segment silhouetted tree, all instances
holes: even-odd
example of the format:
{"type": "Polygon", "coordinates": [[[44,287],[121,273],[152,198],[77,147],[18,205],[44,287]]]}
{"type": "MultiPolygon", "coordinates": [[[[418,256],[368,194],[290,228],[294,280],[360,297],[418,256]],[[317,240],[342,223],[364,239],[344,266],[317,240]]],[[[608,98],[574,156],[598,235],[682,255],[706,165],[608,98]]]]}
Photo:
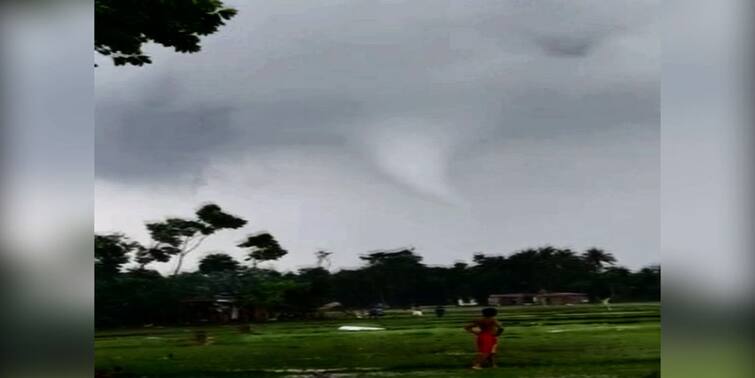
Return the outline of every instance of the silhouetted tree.
{"type": "Polygon", "coordinates": [[[348,306],[357,306],[364,307],[372,305],[380,298],[379,288],[378,287],[379,283],[374,283],[372,279],[363,267],[359,269],[342,269],[332,274],[332,286],[334,294],[334,299],[348,306]]]}
{"type": "Polygon", "coordinates": [[[623,267],[609,267],[601,274],[600,279],[602,282],[603,290],[602,297],[621,298],[632,298],[631,287],[632,272],[628,269],[623,267]]]}
{"type": "Polygon", "coordinates": [[[534,293],[542,291],[572,291],[585,292],[594,300],[611,296],[615,301],[660,300],[660,266],[650,266],[634,272],[615,264],[615,257],[595,247],[580,255],[569,249],[550,246],[524,249],[506,256],[475,253],[471,265],[459,261],[451,266],[426,266],[412,248],[372,252],[361,256],[364,265],[354,269],[342,269],[333,273],[321,266],[330,252],[317,251],[318,266],[284,274],[271,269],[258,269],[257,262],[278,259],[287,253],[270,233],[250,235],[238,246],[249,250],[248,259],[255,261],[252,268],[243,267],[230,256],[220,253],[209,254],[200,261],[198,271],[181,273],[178,268],[172,276],[164,277],[156,271],[145,268],[144,263],[184,255],[195,249],[204,238],[220,229],[242,227],[247,221],[225,213],[216,205],[206,205],[196,212],[196,219],[169,218],[163,222],[147,224],[154,243],[148,249],[119,234],[95,235],[95,323],[97,327],[135,325],[152,323],[175,324],[183,320],[183,300],[194,298],[212,298],[219,295],[233,295],[244,310],[258,320],[266,320],[272,312],[296,316],[314,315],[316,307],[335,300],[347,306],[370,306],[379,301],[392,306],[440,305],[472,296],[483,304],[491,293],[534,293]],[[133,254],[140,266],[123,271],[133,254]]]}
{"type": "Polygon", "coordinates": [[[196,213],[196,219],[169,218],[161,222],[153,222],[146,225],[153,242],[152,246],[139,251],[137,255],[137,260],[142,267],[151,261],[167,262],[174,256],[179,256],[173,275],[179,274],[185,256],[197,249],[207,237],[223,229],[237,229],[242,227],[248,222],[244,219],[225,213],[217,204],[208,204],[201,207],[196,213]]]}
{"type": "Polygon", "coordinates": [[[240,289],[237,295],[243,305],[254,310],[256,320],[266,320],[269,315],[270,311],[282,306],[286,304],[286,295],[289,291],[294,290],[298,287],[297,283],[292,279],[284,277],[278,272],[271,270],[254,268],[247,271],[241,276],[241,282],[240,289]]]}
{"type": "Polygon", "coordinates": [[[417,301],[421,281],[424,277],[424,266],[421,262],[422,257],[415,254],[413,248],[390,251],[377,251],[359,257],[369,264],[364,270],[366,275],[370,280],[377,295],[376,300],[394,305],[408,305],[413,304],[417,301]]]}
{"type": "Polygon", "coordinates": [[[601,272],[605,265],[611,265],[615,264],[616,260],[612,254],[608,253],[601,249],[597,248],[590,248],[584,252],[581,256],[584,261],[591,267],[594,272],[601,272]]]}
{"type": "Polygon", "coordinates": [[[317,267],[321,267],[325,266],[325,269],[329,269],[331,264],[330,255],[331,257],[332,253],[324,250],[320,250],[316,252],[315,253],[317,261],[317,267]]]}
{"type": "Polygon", "coordinates": [[[151,63],[151,58],[143,53],[142,44],[150,42],[157,43],[181,53],[194,53],[200,50],[200,36],[205,36],[215,32],[238,12],[234,9],[227,7],[218,0],[95,0],[95,32],[94,45],[95,51],[112,59],[115,65],[124,65],[129,64],[138,66],[151,63]]]}
{"type": "Polygon", "coordinates": [[[95,275],[100,278],[113,277],[121,271],[121,267],[130,261],[130,254],[134,253],[142,248],[137,242],[131,241],[121,234],[117,234],[99,235],[95,234],[95,248],[94,252],[95,262],[95,275]]]}
{"type": "Polygon", "coordinates": [[[235,271],[239,269],[240,265],[234,258],[226,254],[220,253],[206,255],[199,263],[199,271],[204,274],[209,274],[219,272],[235,271]]]}
{"type": "Polygon", "coordinates": [[[248,249],[249,251],[246,260],[251,260],[255,266],[260,262],[276,260],[287,254],[286,250],[282,248],[272,235],[268,233],[259,233],[261,234],[249,235],[245,241],[237,245],[238,247],[248,249]]]}
{"type": "Polygon", "coordinates": [[[314,268],[308,268],[300,269],[297,274],[291,276],[290,278],[296,281],[299,285],[296,290],[291,290],[288,297],[289,303],[293,304],[299,310],[314,309],[335,300],[332,279],[332,277],[329,271],[320,267],[314,268]]]}
{"type": "Polygon", "coordinates": [[[653,265],[641,269],[641,270],[633,275],[633,281],[632,286],[635,292],[635,298],[647,300],[661,300],[661,267],[658,265],[653,265]]]}

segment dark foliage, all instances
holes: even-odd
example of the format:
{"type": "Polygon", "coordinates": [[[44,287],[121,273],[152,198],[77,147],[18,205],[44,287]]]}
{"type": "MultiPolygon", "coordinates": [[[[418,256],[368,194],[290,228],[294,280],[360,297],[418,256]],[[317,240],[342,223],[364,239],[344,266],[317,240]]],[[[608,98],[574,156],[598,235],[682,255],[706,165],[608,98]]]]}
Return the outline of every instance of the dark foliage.
{"type": "Polygon", "coordinates": [[[307,268],[285,274],[272,270],[242,266],[229,255],[212,253],[203,259],[198,272],[165,277],[152,270],[140,269],[117,273],[113,276],[98,276],[96,284],[97,326],[159,324],[174,324],[182,322],[182,300],[189,298],[211,298],[218,295],[228,295],[237,299],[239,304],[255,311],[264,310],[266,317],[273,312],[307,316],[326,303],[337,301],[349,308],[369,308],[380,303],[394,307],[407,307],[415,305],[451,305],[459,298],[474,298],[484,304],[489,294],[500,293],[554,291],[584,291],[594,300],[610,297],[615,301],[660,300],[660,267],[652,266],[634,272],[622,267],[611,267],[596,273],[590,263],[571,250],[549,247],[519,251],[507,257],[480,254],[474,255],[474,264],[457,263],[448,267],[425,266],[420,256],[409,250],[371,253],[365,256],[366,265],[357,269],[347,269],[331,272],[321,267],[307,268]]]}
{"type": "Polygon", "coordinates": [[[157,43],[181,53],[194,53],[200,50],[200,37],[214,33],[238,12],[234,9],[226,7],[220,0],[95,0],[95,51],[103,55],[111,57],[115,65],[134,65],[138,66],[151,63],[151,58],[142,52],[142,44],[150,42],[157,43]]]}
{"type": "Polygon", "coordinates": [[[116,275],[120,271],[122,266],[130,261],[129,254],[142,249],[138,243],[130,241],[124,236],[120,234],[110,234],[108,235],[95,235],[95,248],[94,252],[95,262],[95,273],[98,278],[110,278],[116,275]]]}
{"type": "Polygon", "coordinates": [[[286,250],[282,248],[272,235],[268,233],[260,233],[262,234],[251,235],[247,237],[245,241],[237,245],[240,248],[244,248],[249,250],[247,260],[251,260],[256,263],[256,262],[276,260],[287,254],[286,250]]]}
{"type": "Polygon", "coordinates": [[[196,219],[168,218],[163,221],[147,223],[146,227],[153,242],[149,248],[143,248],[137,253],[136,260],[142,268],[153,261],[162,262],[170,261],[174,256],[178,256],[174,274],[179,274],[184,257],[198,248],[207,237],[219,231],[226,229],[238,229],[247,224],[246,220],[224,212],[217,204],[206,204],[196,211],[196,219]]]}
{"type": "Polygon", "coordinates": [[[419,305],[441,306],[453,304],[459,299],[474,299],[484,305],[489,295],[502,293],[583,292],[595,301],[610,297],[613,302],[629,301],[660,300],[660,266],[650,266],[635,272],[617,265],[616,259],[609,253],[595,247],[581,253],[569,249],[549,246],[525,249],[506,256],[474,253],[471,263],[457,262],[451,266],[427,266],[413,248],[369,252],[361,256],[364,266],[354,269],[343,269],[333,272],[323,267],[332,252],[316,251],[312,267],[285,273],[257,267],[257,263],[277,259],[288,253],[270,233],[262,233],[249,236],[236,246],[247,250],[253,266],[245,266],[225,253],[208,254],[200,261],[198,271],[164,276],[144,266],[151,262],[166,262],[175,256],[181,257],[196,248],[204,238],[219,230],[239,228],[246,224],[245,220],[225,213],[216,205],[210,204],[198,209],[196,219],[171,218],[146,225],[154,243],[148,249],[120,234],[95,235],[95,286],[96,325],[100,327],[153,324],[177,324],[187,322],[186,301],[213,303],[214,298],[231,298],[243,314],[241,320],[263,320],[275,315],[281,319],[292,316],[313,316],[321,305],[338,301],[347,308],[369,309],[379,305],[403,308],[419,305]]]}
{"type": "Polygon", "coordinates": [[[209,274],[223,272],[231,272],[236,271],[240,268],[240,264],[229,255],[221,253],[214,253],[206,256],[199,262],[199,271],[204,274],[209,274]]]}

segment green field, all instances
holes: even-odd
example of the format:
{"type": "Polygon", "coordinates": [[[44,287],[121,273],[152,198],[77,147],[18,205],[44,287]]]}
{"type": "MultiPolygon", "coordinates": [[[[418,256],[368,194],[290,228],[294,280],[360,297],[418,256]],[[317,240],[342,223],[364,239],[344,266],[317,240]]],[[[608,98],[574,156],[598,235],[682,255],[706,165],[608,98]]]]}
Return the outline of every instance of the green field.
{"type": "Polygon", "coordinates": [[[507,328],[499,346],[499,368],[474,371],[468,368],[474,355],[474,338],[460,328],[479,313],[479,308],[450,308],[445,317],[437,318],[428,310],[423,317],[411,317],[408,311],[388,311],[385,317],[375,321],[349,318],[314,321],[293,321],[252,324],[252,333],[241,333],[236,326],[156,328],[98,331],[95,340],[95,367],[113,377],[382,377],[396,376],[417,377],[516,377],[563,378],[656,377],[660,367],[660,304],[616,304],[611,311],[596,305],[533,307],[503,307],[499,318],[507,328]],[[340,325],[362,325],[385,327],[386,331],[352,332],[336,330],[340,325]],[[197,329],[205,330],[210,339],[206,345],[198,345],[193,336],[197,329]]]}

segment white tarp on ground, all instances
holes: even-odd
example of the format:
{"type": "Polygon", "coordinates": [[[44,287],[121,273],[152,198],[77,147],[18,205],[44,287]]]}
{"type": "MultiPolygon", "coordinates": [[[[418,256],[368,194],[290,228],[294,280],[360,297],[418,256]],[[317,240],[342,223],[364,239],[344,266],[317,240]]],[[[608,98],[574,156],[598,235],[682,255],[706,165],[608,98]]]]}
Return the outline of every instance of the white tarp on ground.
{"type": "Polygon", "coordinates": [[[322,310],[330,310],[340,308],[342,307],[342,304],[339,302],[330,302],[317,309],[322,310]]]}
{"type": "Polygon", "coordinates": [[[386,330],[383,328],[377,327],[373,327],[353,326],[342,326],[337,329],[344,331],[373,331],[386,330]]]}

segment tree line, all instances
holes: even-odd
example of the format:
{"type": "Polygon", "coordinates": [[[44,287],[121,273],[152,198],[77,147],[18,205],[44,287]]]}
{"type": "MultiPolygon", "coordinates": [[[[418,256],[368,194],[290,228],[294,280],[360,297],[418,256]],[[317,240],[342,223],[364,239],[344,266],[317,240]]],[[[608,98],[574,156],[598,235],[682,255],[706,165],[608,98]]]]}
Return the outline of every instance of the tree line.
{"type": "Polygon", "coordinates": [[[315,251],[312,266],[293,272],[281,272],[260,267],[259,262],[279,259],[288,253],[270,233],[247,235],[237,247],[247,251],[244,263],[223,252],[210,253],[201,259],[197,271],[181,272],[184,257],[200,248],[204,240],[218,232],[239,229],[248,223],[243,218],[227,213],[213,203],[199,208],[192,219],[172,218],[145,224],[152,241],[144,246],[121,234],[95,234],[95,313],[97,327],[154,324],[175,324],[183,321],[182,314],[186,300],[196,298],[232,297],[243,308],[307,316],[324,304],[335,301],[352,308],[365,308],[379,303],[394,307],[452,304],[458,299],[474,299],[483,305],[490,294],[550,291],[585,292],[592,301],[610,297],[615,301],[652,301],[660,299],[660,266],[651,266],[635,271],[617,265],[613,255],[599,248],[591,248],[582,252],[548,246],[519,250],[507,256],[475,253],[470,262],[458,262],[450,266],[431,266],[424,264],[422,256],[411,248],[368,252],[360,256],[362,266],[352,269],[329,270],[330,251],[315,251]],[[153,263],[174,263],[172,274],[165,276],[151,268],[153,263]]]}

